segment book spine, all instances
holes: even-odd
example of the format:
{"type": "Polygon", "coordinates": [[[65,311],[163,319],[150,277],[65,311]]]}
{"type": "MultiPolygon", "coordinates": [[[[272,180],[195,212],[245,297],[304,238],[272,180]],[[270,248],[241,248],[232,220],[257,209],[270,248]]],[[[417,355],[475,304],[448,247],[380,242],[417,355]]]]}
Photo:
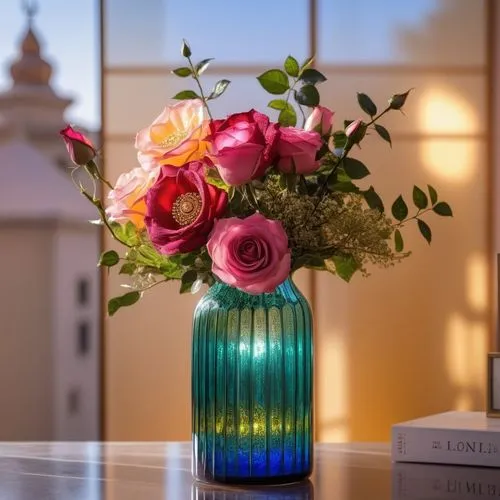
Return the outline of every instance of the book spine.
{"type": "Polygon", "coordinates": [[[457,499],[464,500],[482,498],[498,498],[500,494],[500,473],[494,469],[488,468],[417,464],[409,463],[395,463],[392,472],[392,500],[434,500],[457,499]]]}
{"type": "Polygon", "coordinates": [[[402,425],[395,425],[392,429],[392,439],[391,452],[392,460],[398,462],[414,462],[447,464],[468,465],[490,467],[500,467],[500,433],[495,433],[470,430],[444,429],[429,429],[410,427],[402,425]]]}

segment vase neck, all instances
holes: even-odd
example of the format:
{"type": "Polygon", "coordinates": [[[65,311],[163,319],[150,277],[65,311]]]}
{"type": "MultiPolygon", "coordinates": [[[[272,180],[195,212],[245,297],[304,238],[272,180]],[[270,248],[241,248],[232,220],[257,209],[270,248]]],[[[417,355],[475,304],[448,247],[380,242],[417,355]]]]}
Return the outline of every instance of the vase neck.
{"type": "Polygon", "coordinates": [[[285,281],[278,286],[273,292],[256,295],[249,294],[243,291],[226,284],[218,281],[208,290],[207,295],[218,302],[222,302],[234,304],[238,307],[261,307],[282,306],[286,303],[295,303],[304,298],[289,276],[285,281]]]}

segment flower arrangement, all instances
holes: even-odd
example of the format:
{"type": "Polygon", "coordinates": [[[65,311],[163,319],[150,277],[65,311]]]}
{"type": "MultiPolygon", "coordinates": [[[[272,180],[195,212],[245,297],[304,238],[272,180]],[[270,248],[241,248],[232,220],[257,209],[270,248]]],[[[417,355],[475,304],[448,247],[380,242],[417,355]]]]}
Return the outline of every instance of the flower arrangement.
{"type": "Polygon", "coordinates": [[[280,111],[276,124],[265,114],[253,109],[216,120],[211,114],[210,102],[223,94],[231,82],[221,79],[209,94],[204,91],[200,77],[210,63],[210,58],[193,64],[190,46],[184,41],[181,51],[188,64],[173,71],[180,78],[194,78],[198,91],[185,90],[173,96],[178,103],[167,106],[150,126],[138,132],[135,143],[140,166],[120,175],[114,186],[103,177],[97,162],[97,151],[87,138],[70,127],[60,131],[76,169],[83,167],[94,182],[93,193],[78,184],[80,191],[99,210],[99,220],[126,249],[123,257],[113,250],[103,252],[99,265],[110,267],[121,264],[119,272],[133,278],[130,292],[109,301],[107,310],[111,316],[120,308],[137,302],[145,290],[165,281],[181,280],[180,292],[198,292],[203,282],[211,286],[217,279],[250,294],[270,293],[292,273],[302,267],[328,271],[349,282],[355,272],[367,273],[367,265],[390,266],[406,257],[401,229],[407,222],[416,221],[421,234],[430,244],[433,233],[421,216],[430,211],[441,216],[452,216],[452,210],[431,185],[424,190],[414,185],[412,195],[415,213],[410,216],[407,202],[399,195],[391,206],[391,217],[386,214],[383,201],[374,188],[362,189],[355,182],[371,174],[362,162],[350,156],[352,148],[360,145],[367,133],[373,131],[391,145],[390,132],[378,122],[387,113],[403,109],[410,91],[392,95],[382,112],[365,93],[357,93],[358,104],[369,119],[344,120],[342,128],[334,128],[334,112],[320,105],[319,85],[327,78],[312,66],[312,57],[301,64],[291,56],[286,57],[283,69],[271,69],[258,76],[261,86],[274,97],[268,107],[280,111]],[[102,182],[109,190],[106,204],[99,198],[96,181],[102,182]],[[303,121],[299,127],[297,111],[303,121]]]}

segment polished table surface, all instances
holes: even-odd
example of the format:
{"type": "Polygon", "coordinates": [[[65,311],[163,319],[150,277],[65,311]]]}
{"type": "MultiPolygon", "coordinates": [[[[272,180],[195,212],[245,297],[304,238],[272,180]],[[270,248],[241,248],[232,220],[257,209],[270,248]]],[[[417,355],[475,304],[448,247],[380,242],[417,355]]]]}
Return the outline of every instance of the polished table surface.
{"type": "Polygon", "coordinates": [[[391,464],[388,444],[316,444],[315,449],[315,469],[310,481],[288,486],[243,488],[199,483],[193,480],[190,470],[190,443],[0,443],[0,500],[166,500],[313,500],[366,500],[459,499],[500,497],[500,470],[413,464],[391,464]]]}

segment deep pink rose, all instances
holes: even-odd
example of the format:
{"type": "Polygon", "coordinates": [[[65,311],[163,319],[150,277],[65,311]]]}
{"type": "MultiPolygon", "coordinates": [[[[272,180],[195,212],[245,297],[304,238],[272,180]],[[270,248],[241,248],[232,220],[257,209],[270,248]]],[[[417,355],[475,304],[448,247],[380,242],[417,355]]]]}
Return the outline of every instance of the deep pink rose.
{"type": "Polygon", "coordinates": [[[295,173],[307,175],[312,173],[319,167],[319,163],[316,159],[316,155],[322,144],[322,140],[320,134],[314,131],[307,131],[292,127],[281,127],[279,137],[277,144],[277,153],[279,159],[277,165],[278,169],[286,173],[291,173],[295,171],[295,173]]]}
{"type": "Polygon", "coordinates": [[[193,161],[181,168],[173,167],[166,165],[162,166],[158,180],[149,190],[146,196],[146,203],[147,207],[145,221],[150,240],[160,253],[167,254],[185,253],[198,249],[206,243],[214,223],[214,219],[223,215],[227,204],[227,192],[207,183],[204,178],[204,166],[203,162],[193,161]]]}
{"type": "Polygon", "coordinates": [[[288,247],[288,239],[283,227],[279,221],[266,219],[263,215],[256,213],[244,219],[234,218],[221,219],[216,222],[212,233],[207,244],[207,248],[213,262],[211,271],[224,282],[245,292],[254,295],[273,292],[287,277],[290,273],[291,257],[288,247]]]}
{"type": "Polygon", "coordinates": [[[72,162],[79,166],[84,166],[91,162],[96,156],[96,151],[91,141],[85,136],[68,125],[68,126],[61,130],[60,134],[65,143],[68,152],[72,162]]]}
{"type": "Polygon", "coordinates": [[[323,136],[330,134],[333,125],[333,121],[334,113],[326,107],[316,106],[311,113],[306,121],[304,126],[304,130],[309,131],[315,131],[319,133],[323,136]]]}
{"type": "Polygon", "coordinates": [[[209,151],[209,155],[225,183],[229,185],[239,185],[244,184],[255,178],[262,176],[273,161],[274,147],[277,137],[278,125],[270,122],[267,116],[252,109],[248,112],[233,114],[225,120],[216,120],[211,123],[211,131],[209,151]]]}

